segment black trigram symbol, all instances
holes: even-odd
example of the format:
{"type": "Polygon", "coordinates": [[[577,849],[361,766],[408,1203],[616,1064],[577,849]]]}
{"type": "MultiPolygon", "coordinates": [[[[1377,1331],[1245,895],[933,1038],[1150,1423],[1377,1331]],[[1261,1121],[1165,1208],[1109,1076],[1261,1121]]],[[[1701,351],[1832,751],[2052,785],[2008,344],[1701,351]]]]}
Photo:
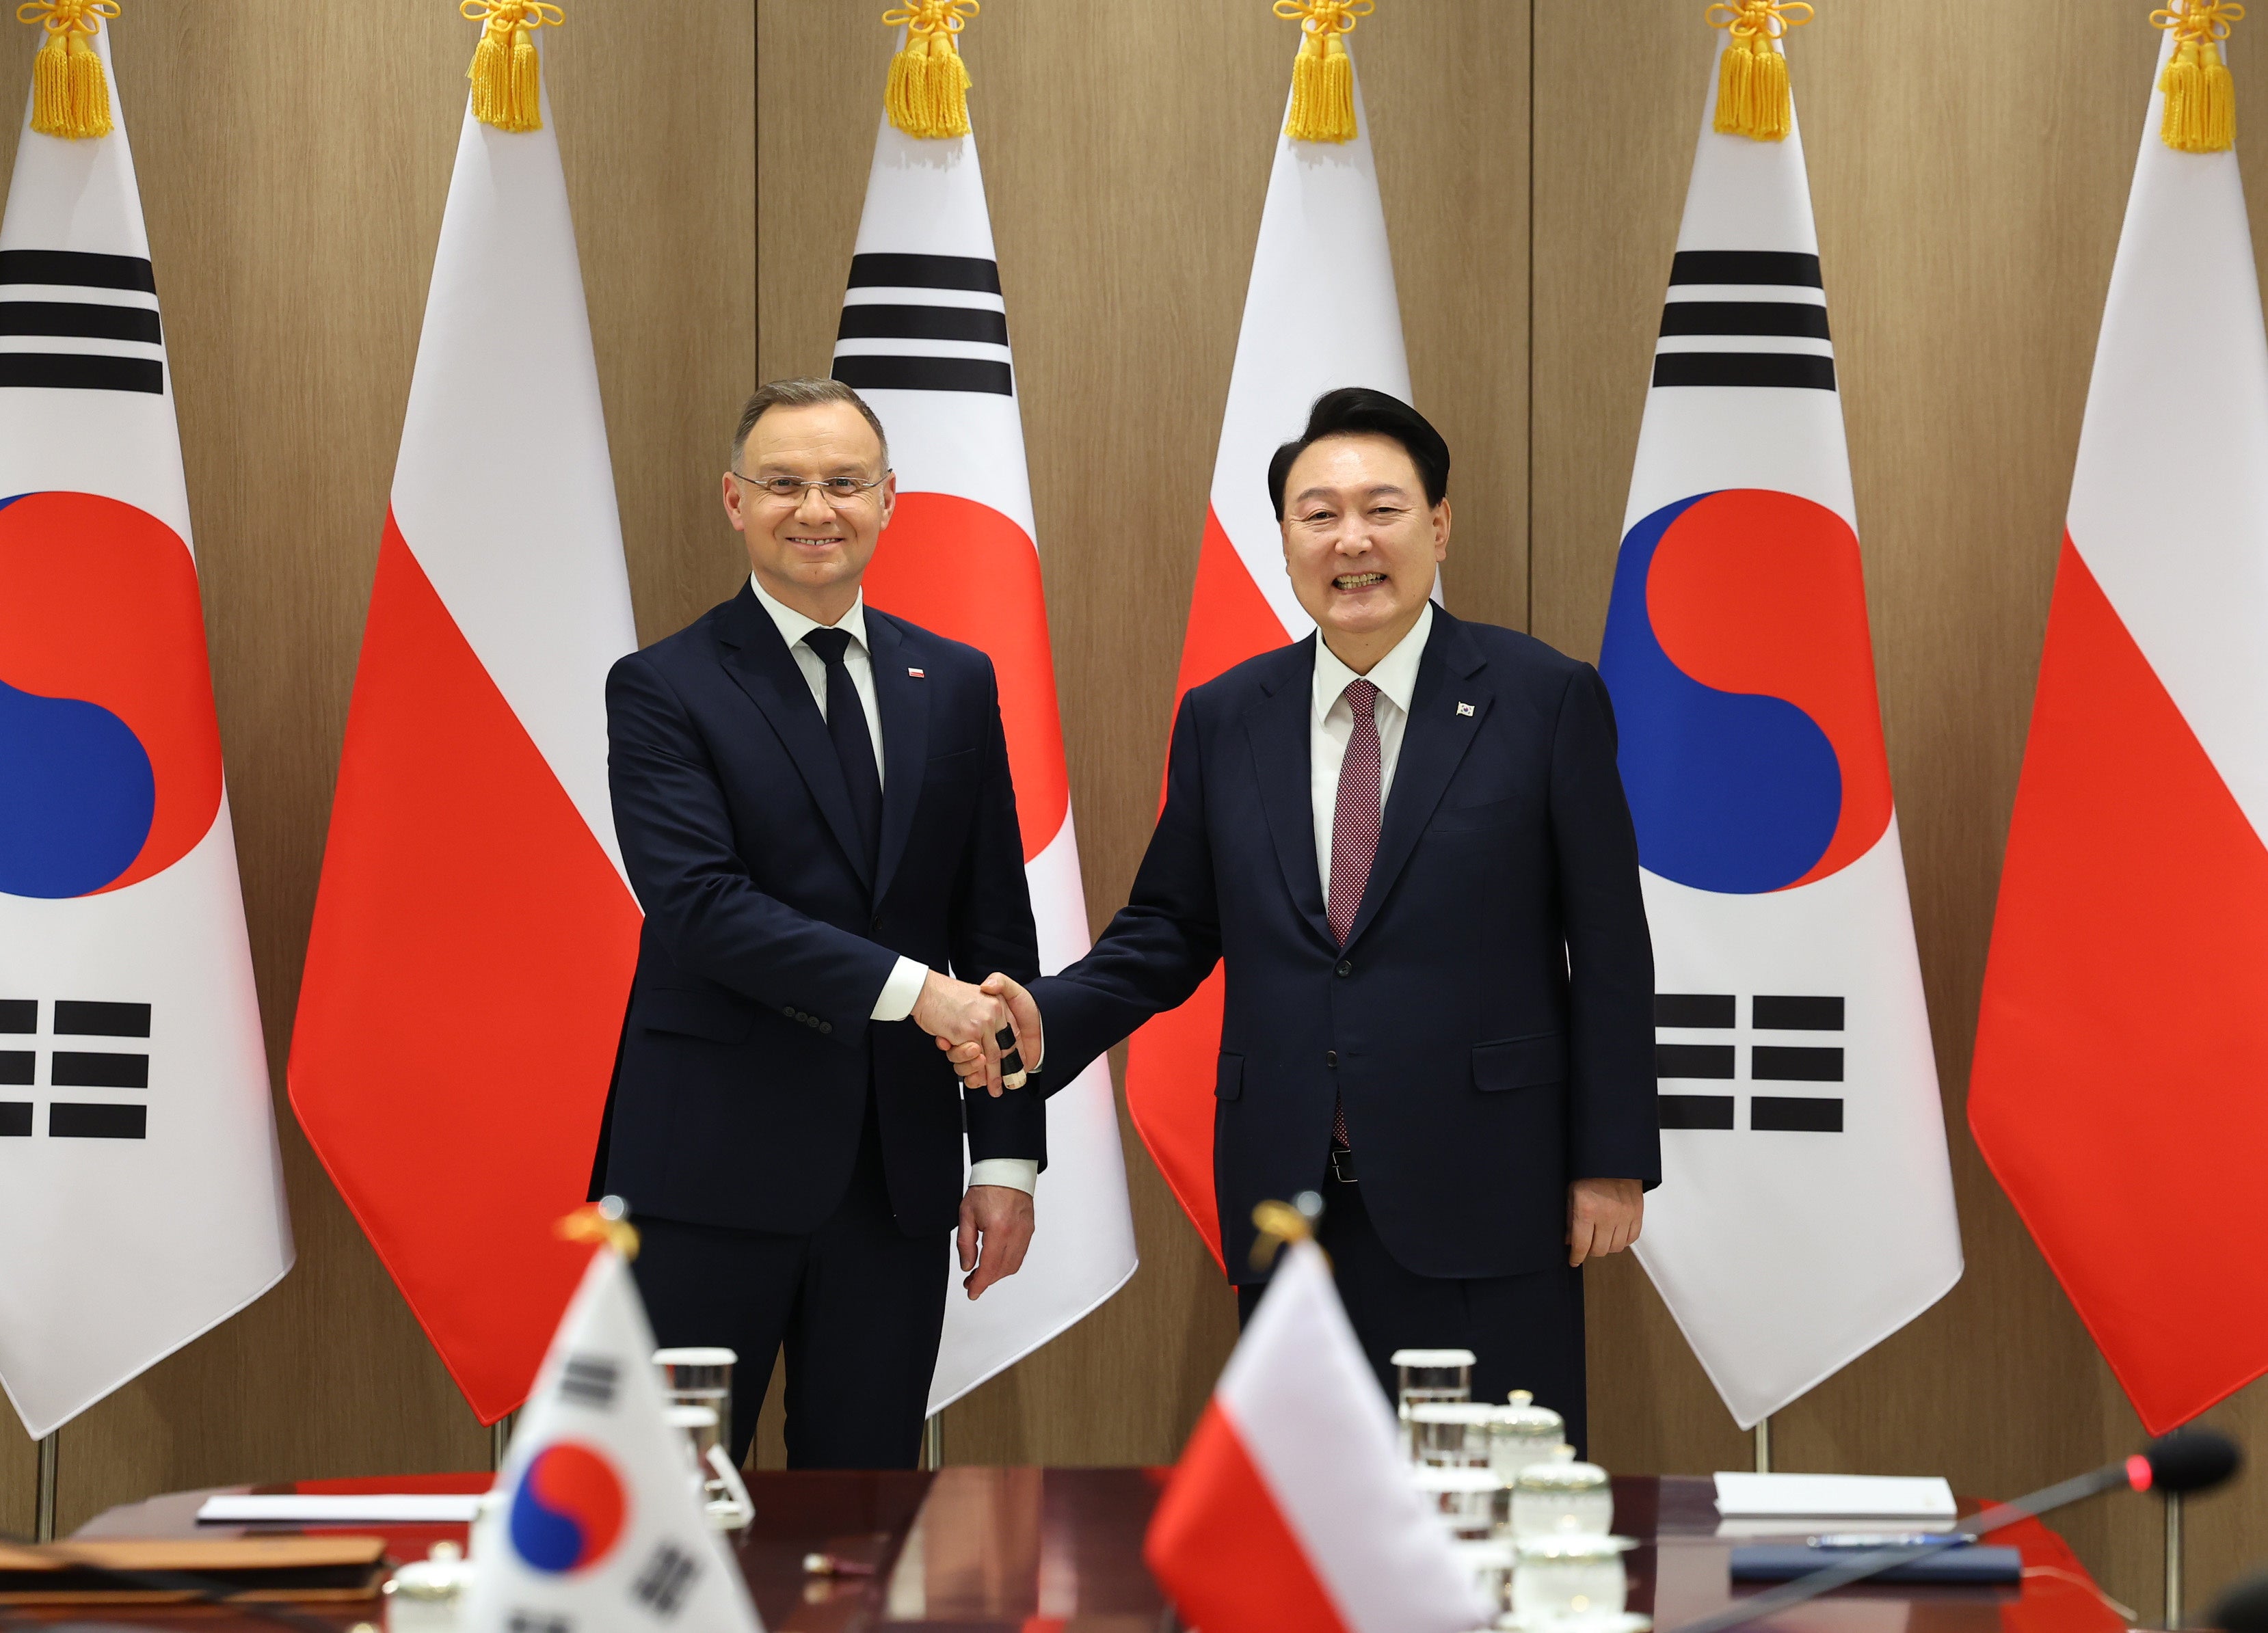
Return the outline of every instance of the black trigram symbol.
{"type": "Polygon", "coordinates": [[[515,1610],[510,1615],[508,1624],[509,1633],[572,1633],[573,1624],[567,1617],[549,1614],[515,1610]]]}
{"type": "MultiPolygon", "coordinates": [[[[53,1088],[144,1091],[150,1086],[151,1056],[146,1053],[56,1048],[48,1050],[48,1083],[53,1088]]],[[[72,1099],[49,1101],[47,1131],[49,1137],[133,1139],[147,1138],[147,1105],[72,1099]]],[[[149,1038],[151,1034],[151,1004],[59,999],[52,1004],[52,1033],[59,1038],[149,1038]]],[[[0,1041],[33,1036],[39,1032],[40,999],[4,998],[0,1004],[0,1041]]],[[[40,1048],[0,1048],[0,1086],[32,1087],[39,1083],[40,1048]]],[[[28,1100],[0,1100],[0,1137],[31,1137],[35,1129],[35,1103],[28,1100]]],[[[5,300],[0,300],[0,333],[5,333],[5,300]]],[[[5,263],[12,252],[0,253],[0,263],[5,263]]]]}
{"type": "Polygon", "coordinates": [[[975,392],[1012,395],[1012,374],[997,263],[990,259],[937,254],[870,253],[854,255],[833,359],[832,378],[858,388],[975,392]]]}
{"type": "Polygon", "coordinates": [[[673,1617],[682,1606],[691,1585],[700,1572],[697,1562],[666,1541],[659,1546],[633,1585],[633,1594],[658,1615],[664,1618],[673,1617]]]}
{"type": "Polygon", "coordinates": [[[142,257],[59,250],[19,249],[0,253],[0,335],[55,342],[0,353],[0,386],[163,393],[164,352],[151,261],[142,257]],[[127,354],[91,349],[89,342],[133,347],[127,354]],[[46,298],[60,289],[74,292],[69,300],[46,298]]]}
{"type": "MultiPolygon", "coordinates": [[[[1751,1081],[1783,1083],[1841,1083],[1844,1079],[1844,1049],[1838,1046],[1753,1042],[1747,1046],[1751,1081]]],[[[1841,1032],[1845,1026],[1845,999],[1837,996],[1756,995],[1750,1000],[1750,1030],[1786,1033],[1841,1032]]],[[[1845,1103],[1839,1096],[1750,1094],[1749,1128],[1763,1131],[1842,1132],[1845,1103]]],[[[1663,1080],[1736,1080],[1741,1047],[1734,1042],[1657,1041],[1657,1077],[1663,1080]]],[[[1656,1028],[1737,1030],[1740,998],[1731,994],[1656,994],[1656,1028]]],[[[1734,1095],[1682,1092],[1660,1094],[1660,1128],[1730,1130],[1737,1125],[1734,1095]]]]}
{"type": "Polygon", "coordinates": [[[1652,378],[1654,386],[1734,386],[1834,390],[1837,385],[1817,255],[1775,251],[1685,251],[1675,254],[1652,378]]]}
{"type": "Polygon", "coordinates": [[[615,1401],[619,1377],[619,1364],[612,1358],[577,1353],[569,1357],[563,1370],[560,1389],[563,1396],[576,1403],[599,1409],[609,1409],[615,1401]]]}

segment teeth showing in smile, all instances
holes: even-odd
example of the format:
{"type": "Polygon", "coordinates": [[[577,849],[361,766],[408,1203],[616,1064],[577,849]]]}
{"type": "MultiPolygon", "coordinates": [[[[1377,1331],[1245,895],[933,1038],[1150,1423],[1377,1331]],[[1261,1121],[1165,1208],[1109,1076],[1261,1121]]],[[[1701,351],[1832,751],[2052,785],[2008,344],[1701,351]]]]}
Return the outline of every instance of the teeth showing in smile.
{"type": "Polygon", "coordinates": [[[1333,581],[1335,586],[1343,590],[1359,590],[1385,582],[1386,574],[1376,572],[1339,575],[1333,581]]]}

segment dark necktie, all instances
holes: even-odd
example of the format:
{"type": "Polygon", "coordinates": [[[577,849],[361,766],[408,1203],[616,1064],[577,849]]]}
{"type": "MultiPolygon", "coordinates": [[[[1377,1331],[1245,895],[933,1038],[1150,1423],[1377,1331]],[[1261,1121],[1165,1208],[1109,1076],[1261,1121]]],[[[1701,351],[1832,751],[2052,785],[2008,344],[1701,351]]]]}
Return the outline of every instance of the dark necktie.
{"type": "Polygon", "coordinates": [[[882,805],[882,790],[865,712],[844,658],[851,637],[847,630],[818,627],[806,633],[802,641],[821,658],[826,673],[826,714],[828,729],[842,768],[864,850],[864,860],[870,877],[876,864],[882,805]]]}
{"type": "MultiPolygon", "coordinates": [[[[1356,917],[1376,854],[1381,823],[1382,756],[1375,715],[1379,688],[1366,679],[1357,678],[1344,691],[1352,714],[1352,732],[1343,758],[1334,813],[1327,919],[1335,938],[1343,947],[1356,917]]],[[[1350,1146],[1342,1104],[1335,1104],[1332,1143],[1344,1150],[1350,1146]]]]}

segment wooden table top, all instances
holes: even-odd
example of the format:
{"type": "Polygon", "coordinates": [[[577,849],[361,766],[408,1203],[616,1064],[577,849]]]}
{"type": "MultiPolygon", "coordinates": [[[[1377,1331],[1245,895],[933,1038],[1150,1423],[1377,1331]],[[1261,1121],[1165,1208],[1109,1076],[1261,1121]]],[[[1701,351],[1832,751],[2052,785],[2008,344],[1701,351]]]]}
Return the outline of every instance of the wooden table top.
{"type": "MultiPolygon", "coordinates": [[[[1054,1468],[954,1466],[938,1473],[755,1473],[747,1481],[758,1517],[737,1541],[738,1556],[771,1633],[858,1633],[877,1628],[982,1633],[1156,1633],[1171,1627],[1163,1597],[1140,1560],[1141,1539],[1167,1471],[1138,1468],[1054,1468]],[[859,1573],[806,1576],[803,1561],[809,1553],[828,1554],[859,1573]]],[[[1781,1615],[1773,1625],[1786,1633],[2123,1633],[2126,1620],[2105,1606],[2060,1537],[2030,1521],[1993,1539],[2022,1548],[2028,1573],[2021,1590],[1861,1587],[1781,1615]]],[[[1630,1556],[1632,1609],[1651,1614],[1665,1633],[1730,1602],[1727,1557],[1734,1540],[1723,1537],[1707,1478],[1627,1476],[1616,1479],[1616,1531],[1643,1544],[1630,1556]]],[[[194,1514],[207,1493],[192,1491],[113,1510],[80,1529],[78,1536],[218,1534],[298,1527],[197,1526],[194,1514]]],[[[482,1490],[489,1476],[463,1475],[226,1490],[328,1491],[482,1490]]],[[[263,1625],[232,1614],[108,1611],[77,1615],[133,1627],[181,1627],[231,1633],[263,1625]]],[[[397,1557],[420,1557],[434,1541],[463,1538],[464,1526],[380,1527],[397,1557]]],[[[383,1619],[376,1604],[322,1607],[321,1616],[342,1629],[383,1619]]]]}

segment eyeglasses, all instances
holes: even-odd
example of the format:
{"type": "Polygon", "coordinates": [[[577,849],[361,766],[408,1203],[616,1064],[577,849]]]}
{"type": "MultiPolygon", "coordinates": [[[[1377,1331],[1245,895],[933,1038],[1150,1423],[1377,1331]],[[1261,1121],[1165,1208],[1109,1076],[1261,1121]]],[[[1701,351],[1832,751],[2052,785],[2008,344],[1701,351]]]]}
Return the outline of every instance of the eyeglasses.
{"type": "Polygon", "coordinates": [[[787,476],[752,477],[733,470],[731,475],[780,502],[799,505],[806,491],[818,491],[833,507],[844,508],[858,503],[864,496],[887,481],[889,476],[866,481],[847,476],[807,480],[787,476]]]}

